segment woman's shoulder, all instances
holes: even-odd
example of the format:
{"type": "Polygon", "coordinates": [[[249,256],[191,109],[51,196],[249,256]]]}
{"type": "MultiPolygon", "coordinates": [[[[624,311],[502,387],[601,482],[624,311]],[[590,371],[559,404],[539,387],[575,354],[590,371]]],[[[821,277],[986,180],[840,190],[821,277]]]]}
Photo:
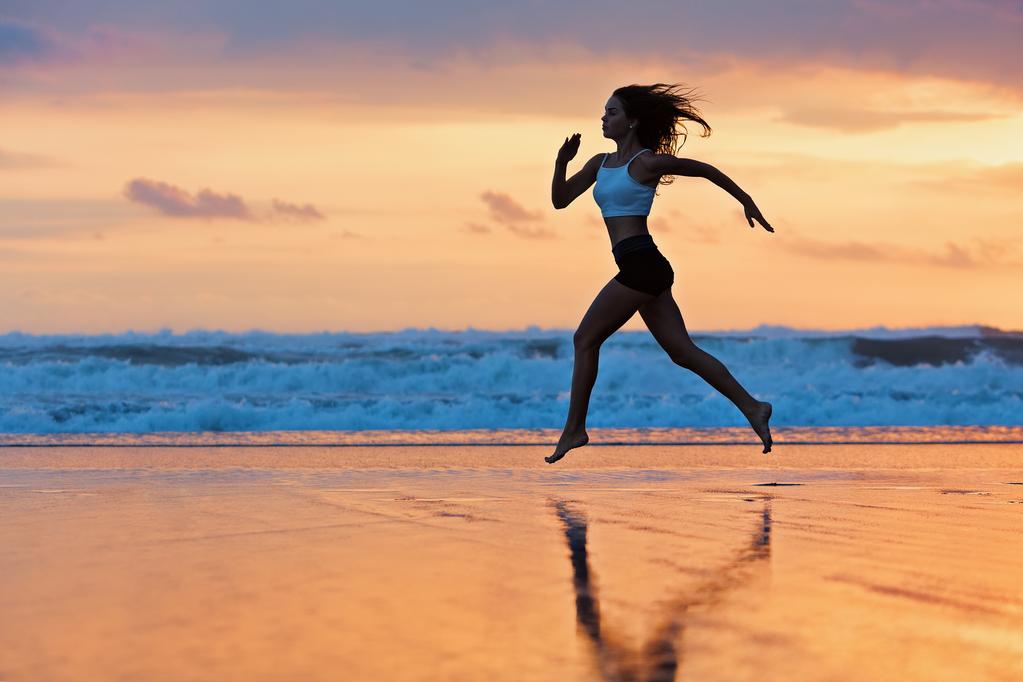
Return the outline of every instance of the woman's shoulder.
{"type": "Polygon", "coordinates": [[[634,161],[640,165],[640,167],[653,173],[662,174],[669,173],[671,169],[678,160],[673,154],[662,154],[651,150],[638,155],[634,161]]]}
{"type": "Polygon", "coordinates": [[[608,153],[602,152],[593,155],[590,159],[585,162],[584,167],[585,169],[592,169],[595,173],[603,164],[606,157],[607,159],[608,153]]]}

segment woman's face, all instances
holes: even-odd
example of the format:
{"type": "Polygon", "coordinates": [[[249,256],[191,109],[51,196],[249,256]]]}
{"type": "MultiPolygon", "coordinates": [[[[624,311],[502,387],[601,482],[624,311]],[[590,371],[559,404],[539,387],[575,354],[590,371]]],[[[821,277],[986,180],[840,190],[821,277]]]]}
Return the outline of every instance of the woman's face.
{"type": "Polygon", "coordinates": [[[625,136],[629,131],[629,122],[627,118],[621,102],[617,97],[613,96],[607,100],[602,118],[602,131],[604,137],[617,140],[625,136]]]}

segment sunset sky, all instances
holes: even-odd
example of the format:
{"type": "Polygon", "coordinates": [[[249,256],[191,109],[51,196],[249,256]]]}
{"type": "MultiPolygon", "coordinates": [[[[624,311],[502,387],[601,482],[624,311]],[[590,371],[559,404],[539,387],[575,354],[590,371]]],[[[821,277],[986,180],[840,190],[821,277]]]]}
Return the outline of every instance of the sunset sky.
{"type": "MultiPolygon", "coordinates": [[[[697,105],[714,130],[705,139],[696,124],[677,155],[713,164],[751,194],[777,233],[749,229],[738,202],[707,180],[681,177],[660,189],[649,220],[652,235],[675,269],[675,296],[691,330],[741,329],[763,324],[836,329],[981,323],[1023,329],[1023,3],[1008,0],[645,2],[416,2],[362,3],[298,0],[287,3],[0,0],[0,332],[60,333],[208,329],[292,332],[541,327],[574,328],[594,295],[616,272],[607,232],[589,190],[563,211],[551,207],[550,186],[556,152],[568,134],[583,134],[570,174],[592,155],[616,147],[599,132],[602,109],[613,88],[630,83],[684,83],[704,96],[697,105]]],[[[638,315],[625,329],[643,329],[638,315]]]]}

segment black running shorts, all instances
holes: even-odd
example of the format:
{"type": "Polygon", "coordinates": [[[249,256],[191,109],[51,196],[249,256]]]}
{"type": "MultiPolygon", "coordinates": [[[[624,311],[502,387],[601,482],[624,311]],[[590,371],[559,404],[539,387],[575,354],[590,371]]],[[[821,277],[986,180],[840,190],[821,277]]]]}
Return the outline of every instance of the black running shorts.
{"type": "Polygon", "coordinates": [[[670,288],[674,281],[674,273],[668,261],[655,246],[650,235],[637,235],[622,240],[612,249],[619,271],[613,278],[627,287],[653,295],[657,295],[670,288]]]}

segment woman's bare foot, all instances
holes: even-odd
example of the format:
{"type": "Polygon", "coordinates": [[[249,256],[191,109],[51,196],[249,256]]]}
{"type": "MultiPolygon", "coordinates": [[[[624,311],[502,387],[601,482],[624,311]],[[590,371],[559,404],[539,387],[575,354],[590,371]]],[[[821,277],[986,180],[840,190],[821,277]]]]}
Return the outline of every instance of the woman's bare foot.
{"type": "Polygon", "coordinates": [[[552,455],[545,457],[546,463],[554,463],[563,457],[567,451],[579,447],[586,445],[588,442],[588,436],[585,430],[574,432],[564,432],[561,437],[555,451],[552,455]]]}
{"type": "Polygon", "coordinates": [[[767,402],[758,402],[755,408],[748,413],[744,413],[754,430],[761,439],[764,446],[763,454],[770,453],[773,443],[769,427],[769,422],[772,412],[772,405],[767,402]]]}

